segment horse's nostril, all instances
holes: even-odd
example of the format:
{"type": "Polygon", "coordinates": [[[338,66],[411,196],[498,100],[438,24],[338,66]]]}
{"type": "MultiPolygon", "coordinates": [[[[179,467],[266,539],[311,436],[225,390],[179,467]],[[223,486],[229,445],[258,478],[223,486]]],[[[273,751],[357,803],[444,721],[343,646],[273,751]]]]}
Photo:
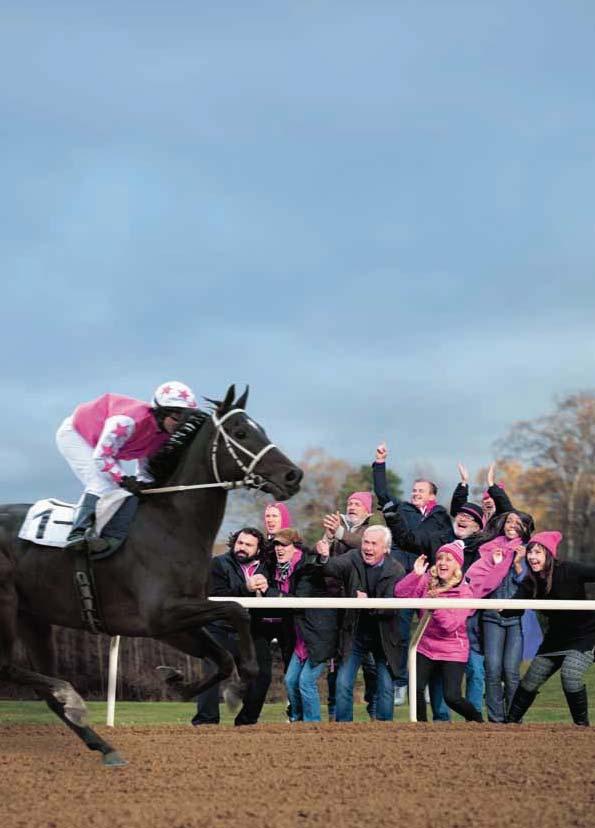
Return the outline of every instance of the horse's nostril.
{"type": "Polygon", "coordinates": [[[285,481],[288,483],[298,483],[301,479],[303,475],[300,469],[289,470],[285,475],[285,481]]]}

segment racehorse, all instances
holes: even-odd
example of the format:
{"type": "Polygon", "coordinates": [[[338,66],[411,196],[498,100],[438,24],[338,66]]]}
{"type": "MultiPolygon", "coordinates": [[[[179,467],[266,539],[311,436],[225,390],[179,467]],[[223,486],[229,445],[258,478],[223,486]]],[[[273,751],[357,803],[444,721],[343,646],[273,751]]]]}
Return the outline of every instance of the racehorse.
{"type": "MultiPolygon", "coordinates": [[[[234,403],[235,388],[232,384],[222,402],[214,402],[211,415],[206,414],[176,458],[167,481],[167,491],[142,497],[126,542],[116,554],[94,563],[95,580],[107,633],[115,635],[156,638],[191,656],[213,660],[217,669],[212,675],[186,684],[172,673],[168,676],[170,685],[187,700],[234,674],[236,692],[241,692],[240,682],[253,678],[258,672],[247,610],[232,601],[212,603],[207,599],[212,547],[223,518],[228,489],[239,485],[260,489],[281,501],[298,492],[303,472],[269,441],[265,431],[244,412],[249,389],[234,403]],[[239,636],[238,682],[233,658],[203,627],[219,619],[235,628],[239,636]]],[[[100,751],[104,765],[117,766],[125,763],[119,753],[86,724],[86,705],[70,683],[55,677],[51,624],[78,629],[83,627],[79,601],[73,582],[73,554],[63,549],[41,546],[18,539],[18,531],[30,506],[21,504],[0,507],[0,679],[17,685],[31,687],[50,708],[90,749],[100,751]],[[13,663],[13,648],[18,637],[26,647],[32,670],[13,663]]]]}

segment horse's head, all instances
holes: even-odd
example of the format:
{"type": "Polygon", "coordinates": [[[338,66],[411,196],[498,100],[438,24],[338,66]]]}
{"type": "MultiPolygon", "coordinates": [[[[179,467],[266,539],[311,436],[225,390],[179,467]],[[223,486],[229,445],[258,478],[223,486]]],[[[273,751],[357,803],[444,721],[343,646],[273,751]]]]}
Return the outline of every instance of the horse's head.
{"type": "Polygon", "coordinates": [[[271,494],[278,500],[285,500],[298,492],[303,474],[302,470],[289,460],[269,439],[262,427],[248,416],[245,411],[249,388],[234,402],[235,386],[231,385],[224,400],[216,404],[216,408],[212,415],[215,432],[211,450],[211,462],[213,473],[218,481],[243,481],[247,487],[256,488],[271,494]]]}

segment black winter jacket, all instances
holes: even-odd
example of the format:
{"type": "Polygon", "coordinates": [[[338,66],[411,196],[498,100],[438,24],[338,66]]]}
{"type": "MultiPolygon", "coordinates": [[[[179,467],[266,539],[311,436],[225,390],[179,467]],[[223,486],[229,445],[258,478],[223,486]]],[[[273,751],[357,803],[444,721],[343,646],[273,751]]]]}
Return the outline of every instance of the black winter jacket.
{"type": "Polygon", "coordinates": [[[452,533],[452,523],[445,508],[437,504],[427,517],[412,503],[399,500],[388,492],[387,485],[385,463],[373,463],[374,490],[387,524],[392,531],[387,515],[399,514],[405,532],[413,533],[407,539],[413,538],[416,549],[411,548],[412,544],[407,541],[402,543],[398,532],[393,532],[393,543],[391,549],[391,555],[404,566],[406,572],[412,571],[415,559],[421,553],[415,550],[422,545],[429,548],[436,548],[446,542],[442,538],[452,533]],[[434,544],[440,540],[438,546],[434,544]]]}
{"type": "MultiPolygon", "coordinates": [[[[495,507],[495,515],[497,515],[512,511],[514,507],[505,491],[499,486],[493,484],[487,491],[494,501],[495,507]]],[[[454,517],[462,506],[468,502],[469,488],[467,484],[459,483],[454,490],[451,501],[450,514],[454,517]]]]}
{"type": "MultiPolygon", "coordinates": [[[[367,592],[366,569],[359,550],[352,550],[341,556],[320,561],[321,568],[328,574],[343,581],[345,597],[356,597],[358,591],[367,592]]],[[[400,668],[402,645],[399,633],[399,610],[367,610],[377,614],[382,648],[393,676],[397,674],[400,668]]],[[[341,659],[347,659],[352,651],[353,640],[358,628],[361,610],[345,610],[340,620],[338,649],[341,659]]],[[[394,597],[394,584],[405,575],[404,568],[390,556],[384,561],[383,570],[377,585],[376,592],[377,597],[394,597]]]]}
{"type": "MultiPolygon", "coordinates": [[[[255,593],[248,590],[244,573],[240,564],[231,550],[222,555],[214,557],[211,564],[210,583],[210,595],[226,597],[255,597],[255,593]]],[[[263,632],[260,626],[262,618],[271,614],[261,610],[250,610],[253,633],[263,632]]],[[[269,579],[269,570],[264,561],[260,559],[254,574],[261,574],[269,579]]],[[[270,589],[271,581],[269,580],[269,590],[262,594],[268,596],[277,594],[270,589]]],[[[229,629],[233,629],[222,622],[214,622],[219,626],[229,629]]]]}
{"type": "MultiPolygon", "coordinates": [[[[316,665],[335,657],[337,653],[338,625],[338,610],[331,609],[282,610],[283,597],[274,579],[274,566],[272,563],[267,578],[270,586],[266,596],[280,595],[280,610],[266,610],[267,616],[280,616],[283,621],[283,635],[282,642],[284,661],[287,665],[295,646],[295,626],[298,626],[307,647],[310,660],[316,665]]],[[[325,597],[327,593],[325,583],[325,574],[318,562],[318,555],[303,547],[301,558],[290,577],[288,596],[301,597],[325,597]]]]}
{"type": "MultiPolygon", "coordinates": [[[[552,653],[571,649],[585,652],[595,647],[595,612],[586,610],[550,611],[544,610],[543,613],[548,621],[548,628],[537,655],[552,653]]],[[[545,595],[546,581],[538,577],[537,595],[533,596],[533,583],[528,577],[523,580],[512,597],[522,599],[580,600],[586,600],[585,583],[595,582],[595,564],[586,564],[568,561],[555,561],[550,594],[545,595]]],[[[508,615],[515,611],[503,611],[502,615],[508,615]]]]}

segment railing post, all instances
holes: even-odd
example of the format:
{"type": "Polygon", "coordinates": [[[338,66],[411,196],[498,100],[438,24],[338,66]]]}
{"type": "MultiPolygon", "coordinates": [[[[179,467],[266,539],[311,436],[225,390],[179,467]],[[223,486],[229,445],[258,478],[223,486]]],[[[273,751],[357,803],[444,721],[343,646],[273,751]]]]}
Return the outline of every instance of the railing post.
{"type": "Polygon", "coordinates": [[[417,722],[417,689],[416,660],[417,646],[431,618],[432,610],[426,610],[420,616],[416,630],[410,641],[408,652],[408,677],[409,711],[409,718],[410,722],[417,722]]]}
{"type": "Polygon", "coordinates": [[[117,684],[118,660],[120,636],[111,637],[109,652],[108,690],[107,701],[107,712],[106,725],[114,728],[116,690],[117,684]]]}

